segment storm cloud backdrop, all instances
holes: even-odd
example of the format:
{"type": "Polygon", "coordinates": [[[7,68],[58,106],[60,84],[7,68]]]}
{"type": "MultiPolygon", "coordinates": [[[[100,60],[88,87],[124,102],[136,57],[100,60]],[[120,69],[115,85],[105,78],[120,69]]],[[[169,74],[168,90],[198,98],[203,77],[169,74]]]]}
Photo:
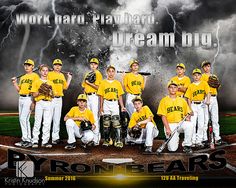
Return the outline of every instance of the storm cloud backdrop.
{"type": "MultiPolygon", "coordinates": [[[[114,64],[118,70],[129,70],[128,60],[135,58],[140,61],[141,70],[153,73],[147,80],[146,90],[143,93],[144,102],[155,112],[161,98],[165,96],[167,92],[166,85],[168,80],[175,75],[175,68],[176,64],[182,62],[186,64],[187,69],[186,74],[191,77],[191,71],[196,67],[200,67],[200,62],[206,59],[212,62],[214,73],[218,75],[222,85],[220,89],[218,98],[221,111],[236,109],[236,101],[234,96],[236,93],[235,80],[236,82],[236,45],[236,3],[232,0],[226,0],[224,1],[216,0],[131,0],[127,1],[123,0],[82,0],[78,1],[72,0],[0,0],[0,83],[1,87],[0,94],[0,111],[13,110],[17,110],[18,100],[18,96],[12,84],[10,78],[24,72],[22,65],[25,59],[30,58],[34,59],[36,64],[43,63],[50,65],[55,58],[60,58],[63,62],[63,70],[73,72],[73,79],[70,88],[65,93],[63,110],[66,111],[73,105],[78,94],[82,91],[81,84],[83,77],[85,71],[89,70],[88,59],[95,56],[101,61],[100,68],[105,78],[105,68],[107,64],[114,64]],[[146,25],[146,24],[133,26],[125,25],[105,25],[89,23],[84,25],[73,24],[67,25],[56,25],[52,21],[50,25],[16,25],[15,20],[15,14],[49,14],[52,19],[56,14],[65,15],[75,15],[84,14],[91,20],[93,14],[107,14],[112,15],[128,13],[133,15],[136,14],[154,14],[158,24],[152,25],[146,25]],[[176,44],[174,48],[166,47],[137,47],[133,45],[129,46],[114,47],[111,43],[112,31],[138,32],[146,34],[152,32],[154,33],[175,32],[176,40],[176,44]],[[216,46],[209,48],[202,46],[185,48],[181,47],[181,33],[184,31],[194,33],[212,33],[212,39],[216,46]]],[[[117,79],[121,80],[121,75],[117,75],[117,79]]]]}

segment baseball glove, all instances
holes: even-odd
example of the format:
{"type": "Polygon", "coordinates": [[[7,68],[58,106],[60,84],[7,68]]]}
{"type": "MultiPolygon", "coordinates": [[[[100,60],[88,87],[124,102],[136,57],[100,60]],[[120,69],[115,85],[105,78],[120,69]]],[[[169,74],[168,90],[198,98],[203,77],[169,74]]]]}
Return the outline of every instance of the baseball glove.
{"type": "Polygon", "coordinates": [[[82,121],[80,125],[81,130],[84,131],[88,130],[92,130],[92,123],[89,121],[82,121]]]}
{"type": "Polygon", "coordinates": [[[53,95],[52,86],[47,84],[48,83],[42,83],[40,86],[39,91],[38,89],[39,93],[40,94],[41,94],[47,97],[53,97],[53,95]]]}
{"type": "Polygon", "coordinates": [[[212,75],[210,77],[209,75],[208,83],[210,87],[215,88],[219,88],[220,87],[220,83],[217,77],[218,76],[212,75]]]}
{"type": "Polygon", "coordinates": [[[96,80],[96,73],[93,71],[90,72],[86,75],[85,80],[86,80],[91,83],[94,83],[96,80]]]}
{"type": "Polygon", "coordinates": [[[130,137],[137,139],[141,136],[142,130],[142,128],[140,126],[136,125],[135,126],[130,129],[129,129],[128,133],[130,137]]]}

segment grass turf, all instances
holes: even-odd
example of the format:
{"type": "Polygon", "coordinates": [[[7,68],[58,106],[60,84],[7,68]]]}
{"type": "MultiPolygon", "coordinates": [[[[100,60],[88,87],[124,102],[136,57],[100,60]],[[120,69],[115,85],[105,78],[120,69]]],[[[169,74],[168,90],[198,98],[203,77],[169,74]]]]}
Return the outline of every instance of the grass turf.
{"type": "MultiPolygon", "coordinates": [[[[4,116],[0,117],[0,135],[15,136],[19,137],[21,136],[21,132],[19,122],[19,120],[17,116],[4,116]]],[[[236,134],[236,116],[221,116],[220,119],[221,131],[221,135],[225,135],[236,134]]],[[[163,139],[164,137],[164,132],[163,125],[160,118],[157,118],[155,121],[157,124],[160,132],[158,136],[159,139],[163,139]]],[[[61,138],[67,138],[67,135],[65,126],[64,122],[61,122],[61,129],[60,134],[61,138]]],[[[32,117],[31,116],[30,121],[32,126],[33,126],[34,118],[32,117]]]]}

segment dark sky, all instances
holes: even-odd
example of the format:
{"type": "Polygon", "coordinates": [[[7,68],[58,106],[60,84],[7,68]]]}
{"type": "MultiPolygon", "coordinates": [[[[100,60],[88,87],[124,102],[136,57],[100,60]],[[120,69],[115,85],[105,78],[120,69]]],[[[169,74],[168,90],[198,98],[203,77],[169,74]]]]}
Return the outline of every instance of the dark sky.
{"type": "Polygon", "coordinates": [[[41,1],[26,0],[22,1],[16,0],[2,0],[0,3],[0,78],[1,82],[0,101],[0,110],[16,110],[18,97],[16,92],[10,82],[10,78],[23,72],[22,64],[26,58],[33,58],[37,64],[44,63],[51,65],[53,58],[61,58],[64,63],[64,70],[73,72],[73,78],[70,89],[65,93],[64,104],[64,111],[73,105],[77,95],[82,91],[80,86],[84,72],[88,69],[88,58],[95,56],[99,57],[101,64],[100,69],[104,74],[104,67],[110,62],[115,63],[118,69],[128,69],[127,61],[132,57],[139,59],[141,63],[142,70],[151,72],[152,76],[148,78],[146,89],[143,94],[144,101],[154,110],[156,109],[160,99],[166,94],[166,84],[170,77],[175,76],[175,67],[176,63],[182,62],[186,64],[187,68],[187,75],[191,76],[192,69],[199,66],[201,61],[207,59],[213,62],[214,73],[218,74],[222,84],[219,95],[220,110],[235,110],[236,106],[236,100],[233,98],[236,93],[235,80],[236,62],[235,64],[236,54],[236,3],[232,0],[201,0],[196,1],[192,0],[162,0],[156,1],[152,0],[142,1],[137,1],[133,0],[127,1],[121,0],[117,1],[105,0],[84,0],[80,1],[58,0],[54,3],[56,13],[61,15],[86,14],[91,20],[91,14],[95,13],[104,14],[122,14],[125,12],[132,14],[147,14],[153,13],[158,21],[158,25],[127,26],[113,25],[94,25],[90,23],[87,25],[61,25],[54,38],[52,38],[56,27],[54,23],[50,25],[36,25],[20,26],[14,24],[15,14],[19,13],[34,14],[50,14],[51,18],[54,18],[53,5],[53,1],[49,0],[41,1]],[[167,9],[176,21],[176,26],[177,32],[181,34],[182,31],[203,33],[208,32],[212,33],[212,37],[213,42],[217,42],[216,37],[217,26],[219,26],[218,34],[220,43],[219,52],[217,47],[208,48],[198,47],[185,48],[181,47],[181,36],[176,33],[176,48],[147,47],[137,48],[128,47],[112,48],[110,40],[113,31],[120,31],[148,33],[173,32],[174,23],[170,15],[168,14],[167,9]]]}

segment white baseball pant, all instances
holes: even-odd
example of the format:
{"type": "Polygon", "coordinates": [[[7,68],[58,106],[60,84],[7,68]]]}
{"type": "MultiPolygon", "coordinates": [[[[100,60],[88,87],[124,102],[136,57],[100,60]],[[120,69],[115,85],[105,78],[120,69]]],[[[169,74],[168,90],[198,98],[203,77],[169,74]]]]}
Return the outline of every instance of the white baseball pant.
{"type": "Polygon", "coordinates": [[[52,101],[52,119],[53,123],[52,128],[52,141],[55,141],[59,139],[60,138],[59,134],[60,130],[60,123],[62,107],[62,97],[58,98],[53,98],[52,101]]]}
{"type": "Polygon", "coordinates": [[[192,143],[193,144],[201,144],[203,140],[204,126],[204,110],[205,104],[203,102],[200,104],[194,104],[192,101],[191,107],[193,111],[194,115],[192,116],[191,117],[191,121],[193,125],[192,143]]]}
{"type": "Polygon", "coordinates": [[[209,112],[211,116],[210,117],[212,121],[212,122],[214,137],[216,141],[221,139],[220,134],[220,126],[218,122],[219,122],[219,115],[218,104],[217,97],[215,96],[211,96],[210,101],[210,105],[208,106],[206,105],[204,109],[204,116],[205,114],[204,121],[204,136],[203,140],[205,141],[208,140],[207,135],[208,126],[209,116],[209,112]]]}
{"type": "MultiPolygon", "coordinates": [[[[171,139],[168,144],[168,150],[171,151],[176,151],[178,149],[179,143],[179,137],[180,133],[184,133],[184,141],[182,142],[182,146],[191,146],[192,144],[192,143],[193,125],[191,121],[185,121],[178,129],[171,139]]],[[[179,123],[170,123],[169,126],[171,131],[174,131],[179,125],[179,123]]],[[[167,138],[169,137],[166,134],[166,130],[164,126],[164,130],[166,137],[167,138]]]]}
{"type": "Polygon", "coordinates": [[[127,93],[126,96],[126,101],[125,106],[129,115],[130,118],[134,111],[135,112],[136,111],[133,104],[132,100],[136,97],[138,96],[136,95],[132,95],[134,94],[127,93]]]}
{"type": "Polygon", "coordinates": [[[119,115],[119,107],[118,100],[114,101],[112,101],[104,100],[103,107],[104,114],[113,116],[114,115],[119,115]]]}
{"type": "Polygon", "coordinates": [[[126,142],[132,142],[138,144],[146,143],[145,144],[145,146],[153,146],[153,142],[154,138],[158,136],[159,132],[159,129],[158,131],[157,126],[155,126],[152,122],[148,122],[146,125],[146,127],[142,129],[142,132],[140,137],[136,139],[132,137],[128,136],[130,135],[128,134],[127,133],[126,142]]]}
{"type": "Polygon", "coordinates": [[[42,144],[47,144],[50,138],[50,132],[52,117],[52,111],[51,109],[52,105],[51,101],[45,101],[41,100],[37,102],[36,101],[35,112],[35,120],[33,130],[33,143],[38,143],[42,119],[43,118],[42,138],[42,144]]]}
{"type": "Polygon", "coordinates": [[[22,136],[22,141],[26,141],[31,142],[31,137],[32,139],[31,132],[31,128],[29,118],[30,120],[30,115],[31,111],[30,108],[32,101],[31,96],[28,96],[24,97],[20,96],[19,98],[19,102],[18,106],[19,110],[19,118],[21,130],[22,136]]]}
{"type": "Polygon", "coordinates": [[[89,109],[93,112],[95,123],[96,128],[93,130],[94,134],[94,141],[95,145],[98,145],[100,141],[101,136],[100,132],[99,113],[99,96],[95,94],[91,94],[93,95],[87,95],[88,100],[87,101],[87,105],[88,109],[89,109]]]}
{"type": "Polygon", "coordinates": [[[76,138],[80,138],[83,143],[86,144],[94,140],[94,135],[93,131],[89,130],[85,131],[82,131],[80,127],[76,124],[74,120],[70,119],[69,118],[66,122],[66,127],[68,135],[68,141],[67,139],[68,144],[70,144],[76,142],[76,138]]]}

